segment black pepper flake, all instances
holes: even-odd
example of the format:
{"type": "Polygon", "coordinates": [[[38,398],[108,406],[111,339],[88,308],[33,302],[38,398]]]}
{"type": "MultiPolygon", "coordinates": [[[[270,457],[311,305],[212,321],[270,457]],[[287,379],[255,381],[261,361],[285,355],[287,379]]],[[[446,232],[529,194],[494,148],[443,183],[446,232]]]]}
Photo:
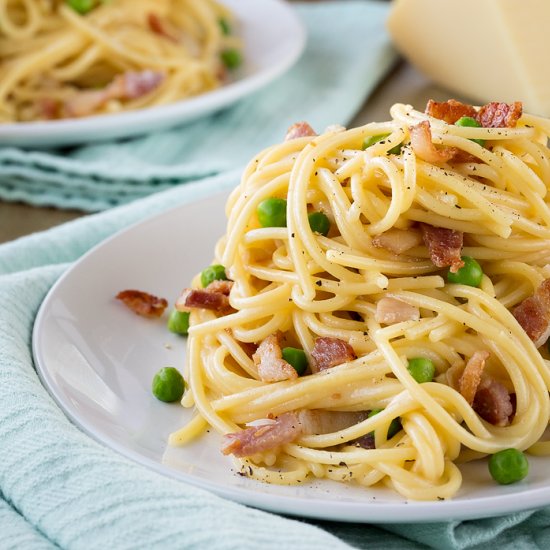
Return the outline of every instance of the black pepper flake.
{"type": "Polygon", "coordinates": [[[318,171],[316,171],[315,174],[316,177],[318,175],[318,171]]]}
{"type": "Polygon", "coordinates": [[[367,331],[363,331],[363,335],[366,336],[368,336],[368,332],[367,331]]]}
{"type": "Polygon", "coordinates": [[[295,238],[295,233],[293,233],[295,232],[291,233],[291,238],[295,238]]]}
{"type": "Polygon", "coordinates": [[[455,208],[460,209],[462,209],[462,207],[458,205],[455,205],[455,208]]]}
{"type": "Polygon", "coordinates": [[[438,496],[437,498],[439,501],[443,501],[446,499],[443,497],[438,496]]]}
{"type": "Polygon", "coordinates": [[[318,280],[314,283],[318,286],[321,286],[322,285],[322,281],[320,280],[318,280]]]}
{"type": "Polygon", "coordinates": [[[253,470],[251,466],[248,466],[249,475],[252,476],[253,474],[253,470]]]}
{"type": "Polygon", "coordinates": [[[348,467],[346,462],[342,461],[337,465],[344,467],[348,467]]]}

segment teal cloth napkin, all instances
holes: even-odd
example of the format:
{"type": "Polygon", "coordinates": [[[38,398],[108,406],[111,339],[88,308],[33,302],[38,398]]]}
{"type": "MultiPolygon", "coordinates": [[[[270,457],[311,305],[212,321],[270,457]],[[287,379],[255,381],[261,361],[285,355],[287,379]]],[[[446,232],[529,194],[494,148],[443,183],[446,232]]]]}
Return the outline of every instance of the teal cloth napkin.
{"type": "Polygon", "coordinates": [[[99,211],[175,185],[219,173],[243,165],[259,150],[281,140],[289,126],[298,120],[306,120],[319,131],[332,123],[346,124],[361,106],[365,98],[397,58],[384,27],[389,4],[375,1],[349,1],[295,6],[309,34],[306,50],[297,64],[284,76],[231,108],[181,127],[135,139],[96,144],[69,150],[35,151],[7,147],[0,150],[0,199],[92,211],[99,211]]]}
{"type": "Polygon", "coordinates": [[[31,332],[38,307],[51,286],[67,268],[92,246],[119,229],[175,206],[233,187],[239,182],[239,170],[168,190],[104,212],[88,216],[42,233],[38,233],[0,246],[0,423],[0,549],[11,549],[166,549],[179,548],[220,550],[239,549],[375,549],[393,550],[431,548],[446,549],[487,548],[490,543],[503,549],[548,548],[550,544],[550,510],[546,509],[475,521],[418,524],[373,525],[292,519],[249,508],[164,476],[135,463],[98,443],[80,431],[67,419],[41,384],[32,361],[31,332]]]}

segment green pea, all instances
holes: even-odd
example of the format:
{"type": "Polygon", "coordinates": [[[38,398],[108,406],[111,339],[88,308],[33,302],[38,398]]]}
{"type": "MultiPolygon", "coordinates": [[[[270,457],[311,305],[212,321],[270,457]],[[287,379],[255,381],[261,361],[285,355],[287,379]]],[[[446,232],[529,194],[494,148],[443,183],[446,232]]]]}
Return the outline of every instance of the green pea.
{"type": "Polygon", "coordinates": [[[327,236],[331,226],[329,218],[325,214],[321,212],[313,212],[308,215],[309,223],[311,230],[322,235],[327,236]]]}
{"type": "Polygon", "coordinates": [[[232,48],[222,51],[220,55],[223,63],[228,69],[233,70],[239,67],[242,63],[242,56],[240,51],[232,48]]]}
{"type": "Polygon", "coordinates": [[[522,480],[527,476],[529,468],[529,464],[523,452],[514,448],[510,448],[497,452],[490,457],[488,466],[490,474],[497,483],[502,484],[511,484],[522,480]]]}
{"type": "Polygon", "coordinates": [[[261,226],[264,227],[286,227],[287,220],[286,219],[287,200],[273,197],[265,199],[258,204],[257,209],[257,216],[261,226]]]}
{"type": "Polygon", "coordinates": [[[429,359],[421,357],[416,357],[408,360],[408,364],[407,368],[412,377],[419,383],[429,382],[433,380],[435,373],[435,367],[432,361],[429,359]]]}
{"type": "MultiPolygon", "coordinates": [[[[398,432],[402,430],[402,426],[400,421],[397,417],[391,421],[387,434],[387,438],[388,440],[395,436],[398,432]]],[[[370,418],[383,411],[383,409],[373,409],[368,413],[367,417],[370,418]]],[[[372,432],[368,435],[372,435],[374,438],[374,432],[372,432]]]]}
{"type": "Polygon", "coordinates": [[[223,35],[227,36],[231,34],[231,26],[227,20],[227,19],[223,18],[219,18],[218,21],[219,26],[223,35]]]}
{"type": "Polygon", "coordinates": [[[162,367],[155,375],[152,382],[152,394],[158,399],[164,402],[173,402],[181,399],[185,390],[186,385],[183,377],[175,367],[162,367]]]}
{"type": "Polygon", "coordinates": [[[447,279],[450,283],[461,284],[476,287],[480,286],[483,276],[483,272],[481,267],[477,261],[473,258],[468,256],[462,256],[462,261],[464,262],[464,266],[458,269],[456,273],[448,272],[447,279]]]}
{"type": "Polygon", "coordinates": [[[97,4],[97,0],[66,0],[66,3],[75,11],[83,15],[87,13],[93,9],[97,4]]]}
{"type": "MultiPolygon", "coordinates": [[[[382,134],[378,135],[370,136],[365,139],[363,143],[362,149],[364,150],[373,145],[381,141],[391,134],[382,134]]],[[[388,154],[395,154],[397,155],[401,153],[402,144],[398,144],[398,145],[388,150],[388,154]]]]}
{"type": "MultiPolygon", "coordinates": [[[[460,118],[460,119],[456,121],[455,125],[463,127],[482,127],[482,125],[475,119],[471,117],[465,116],[460,118]]],[[[481,146],[485,145],[485,139],[470,139],[477,143],[481,146]]]]}
{"type": "Polygon", "coordinates": [[[306,370],[308,366],[307,356],[306,356],[305,352],[301,349],[290,347],[286,347],[282,349],[282,358],[286,361],[297,371],[298,375],[303,375],[306,370]]]}
{"type": "Polygon", "coordinates": [[[208,267],[204,269],[201,273],[201,283],[203,288],[205,288],[211,283],[216,280],[227,280],[227,278],[224,266],[219,264],[215,264],[208,267]]]}
{"type": "Polygon", "coordinates": [[[182,335],[188,335],[190,313],[183,311],[183,312],[173,309],[170,314],[167,322],[167,326],[168,330],[174,333],[182,335]]]}

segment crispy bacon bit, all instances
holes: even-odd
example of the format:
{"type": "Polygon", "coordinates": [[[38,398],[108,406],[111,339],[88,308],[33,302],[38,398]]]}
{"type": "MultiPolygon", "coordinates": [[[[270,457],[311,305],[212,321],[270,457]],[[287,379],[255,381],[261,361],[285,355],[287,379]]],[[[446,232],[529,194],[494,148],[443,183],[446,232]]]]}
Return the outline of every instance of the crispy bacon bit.
{"type": "Polygon", "coordinates": [[[121,75],[117,75],[111,83],[101,90],[87,90],[78,92],[72,97],[65,101],[63,108],[63,114],[67,117],[78,117],[90,115],[95,112],[111,100],[129,100],[141,97],[151,92],[161,84],[165,77],[163,73],[151,70],[146,70],[139,72],[129,71],[121,75]]]}
{"type": "Polygon", "coordinates": [[[426,114],[430,116],[444,121],[449,124],[453,124],[462,117],[466,116],[471,117],[475,117],[477,112],[473,106],[462,103],[453,99],[448,100],[445,102],[437,102],[430,99],[427,104],[425,111],[426,114]]]}
{"type": "Polygon", "coordinates": [[[170,27],[169,23],[161,18],[160,16],[153,12],[152,12],[147,15],[147,21],[148,25],[152,32],[159,35],[164,37],[173,42],[178,43],[179,41],[176,29],[170,27]]]}
{"type": "Polygon", "coordinates": [[[452,147],[444,147],[436,148],[432,141],[431,127],[429,121],[423,121],[410,128],[411,144],[414,153],[423,160],[435,164],[444,163],[450,161],[457,153],[459,149],[452,147]]]}
{"type": "Polygon", "coordinates": [[[257,350],[252,357],[255,365],[257,366],[260,379],[265,382],[275,382],[285,380],[296,379],[298,375],[297,371],[286,361],[282,357],[282,351],[280,345],[280,333],[269,336],[262,341],[257,350]]]}
{"type": "Polygon", "coordinates": [[[338,338],[328,337],[318,337],[311,352],[312,360],[312,372],[316,373],[353,360],[357,357],[352,347],[346,342],[338,338]]]}
{"type": "Polygon", "coordinates": [[[472,405],[477,414],[490,423],[496,426],[506,426],[510,424],[514,411],[510,395],[503,384],[489,377],[484,377],[481,382],[478,388],[472,405]]]}
{"type": "Polygon", "coordinates": [[[120,300],[128,307],[137,314],[143,316],[152,318],[161,316],[168,305],[168,303],[166,299],[155,296],[146,292],[137,290],[125,290],[120,292],[116,295],[116,299],[120,300]]]}
{"type": "Polygon", "coordinates": [[[420,232],[414,229],[402,230],[393,228],[376,236],[371,240],[374,247],[383,248],[397,255],[401,254],[422,243],[422,236],[420,232]]]}
{"type": "Polygon", "coordinates": [[[193,308],[213,310],[219,313],[226,314],[232,311],[228,297],[234,281],[223,280],[223,281],[216,280],[211,283],[205,289],[185,289],[176,302],[175,307],[178,311],[188,311],[193,308]]]}
{"type": "Polygon", "coordinates": [[[536,348],[544,344],[550,335],[550,279],[545,279],[536,290],[533,296],[527,298],[514,308],[512,313],[529,337],[535,344],[536,348]]]}
{"type": "Polygon", "coordinates": [[[207,291],[212,292],[220,293],[226,296],[230,296],[229,295],[233,286],[234,282],[230,280],[213,280],[206,288],[207,291]]]}
{"type": "Polygon", "coordinates": [[[265,419],[249,423],[247,428],[241,431],[224,435],[222,442],[222,454],[233,454],[238,457],[245,457],[268,450],[293,441],[301,435],[322,434],[336,432],[356,424],[367,418],[367,412],[347,412],[316,410],[303,410],[284,413],[273,420],[265,419]]]}
{"type": "Polygon", "coordinates": [[[244,457],[249,456],[272,449],[281,445],[291,442],[301,435],[302,431],[302,426],[296,412],[287,412],[277,417],[275,423],[269,425],[259,426],[252,426],[238,432],[227,434],[223,436],[221,450],[224,455],[232,454],[238,457],[244,457]]]}
{"type": "Polygon", "coordinates": [[[444,121],[449,124],[453,124],[462,117],[466,116],[474,118],[485,128],[502,128],[506,127],[511,128],[515,127],[522,114],[522,103],[517,101],[512,104],[496,102],[491,102],[481,107],[478,111],[472,106],[451,99],[445,102],[428,101],[425,111],[427,115],[444,121]]]}
{"type": "Polygon", "coordinates": [[[459,390],[462,395],[471,406],[473,404],[476,392],[480,384],[482,375],[486,362],[490,355],[486,350],[475,351],[468,361],[459,380],[459,390]]]}
{"type": "Polygon", "coordinates": [[[440,268],[450,266],[450,271],[456,273],[464,264],[461,258],[461,252],[463,244],[463,234],[462,232],[444,228],[436,227],[426,224],[421,224],[421,228],[424,241],[430,254],[430,258],[434,265],[440,268]]]}
{"type": "Polygon", "coordinates": [[[288,128],[285,138],[285,141],[287,141],[303,137],[312,136],[316,136],[316,133],[307,122],[297,122],[288,128]]]}
{"type": "Polygon", "coordinates": [[[375,316],[375,320],[379,323],[389,325],[405,321],[413,320],[416,321],[420,319],[420,313],[419,308],[397,299],[390,297],[383,297],[377,302],[375,316]]]}
{"type": "Polygon", "coordinates": [[[522,102],[516,102],[509,104],[505,103],[493,102],[487,104],[481,107],[475,116],[476,120],[480,123],[482,127],[489,128],[514,128],[522,114],[522,102]]]}

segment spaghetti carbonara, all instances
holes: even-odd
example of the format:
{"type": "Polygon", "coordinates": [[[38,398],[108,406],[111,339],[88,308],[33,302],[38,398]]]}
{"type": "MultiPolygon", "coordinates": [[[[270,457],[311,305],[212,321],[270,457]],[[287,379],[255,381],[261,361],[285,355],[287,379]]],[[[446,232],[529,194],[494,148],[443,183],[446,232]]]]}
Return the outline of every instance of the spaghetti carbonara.
{"type": "Polygon", "coordinates": [[[305,122],[292,127],[284,143],[268,148],[252,159],[227,204],[227,231],[216,247],[212,280],[194,280],[175,305],[180,311],[191,311],[186,378],[190,386],[181,404],[196,410],[192,421],[170,437],[170,444],[184,444],[210,425],[223,435],[222,451],[236,460],[243,475],[271,483],[294,484],[313,478],[326,478],[368,486],[383,483],[409,499],[450,499],[461,487],[460,463],[511,448],[538,454],[548,453],[548,443],[541,440],[549,419],[550,362],[545,343],[550,331],[550,176],[550,121],[522,113],[521,104],[493,103],[475,108],[452,100],[444,103],[429,102],[425,113],[399,103],[391,108],[391,120],[351,129],[333,127],[317,136],[305,122]]]}
{"type": "Polygon", "coordinates": [[[228,72],[238,66],[241,60],[240,43],[233,31],[235,24],[231,12],[214,0],[0,0],[0,123],[77,117],[142,108],[169,103],[217,88],[227,79],[228,72]]]}

